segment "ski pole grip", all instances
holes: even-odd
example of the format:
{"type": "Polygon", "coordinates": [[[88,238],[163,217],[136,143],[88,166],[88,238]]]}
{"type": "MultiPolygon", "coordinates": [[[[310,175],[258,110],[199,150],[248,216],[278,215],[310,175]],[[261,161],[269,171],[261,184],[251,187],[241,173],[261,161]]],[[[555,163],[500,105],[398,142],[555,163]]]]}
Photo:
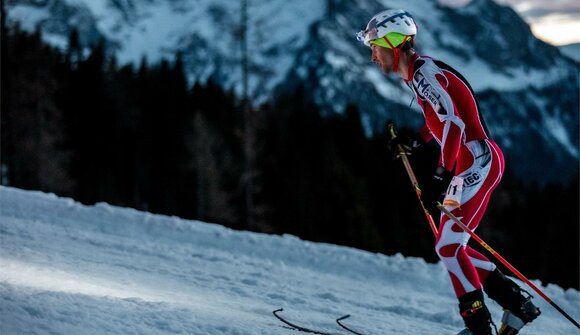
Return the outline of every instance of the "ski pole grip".
{"type": "MultiPolygon", "coordinates": [[[[395,129],[394,122],[392,121],[388,121],[386,125],[387,129],[389,133],[390,137],[389,141],[393,141],[397,136],[395,129]]],[[[403,157],[407,154],[400,143],[396,145],[397,154],[396,158],[403,157]]],[[[407,158],[402,158],[405,159],[407,158]]]]}
{"type": "Polygon", "coordinates": [[[392,121],[388,121],[386,125],[387,130],[389,133],[391,141],[392,140],[397,137],[395,129],[394,122],[392,121]]]}

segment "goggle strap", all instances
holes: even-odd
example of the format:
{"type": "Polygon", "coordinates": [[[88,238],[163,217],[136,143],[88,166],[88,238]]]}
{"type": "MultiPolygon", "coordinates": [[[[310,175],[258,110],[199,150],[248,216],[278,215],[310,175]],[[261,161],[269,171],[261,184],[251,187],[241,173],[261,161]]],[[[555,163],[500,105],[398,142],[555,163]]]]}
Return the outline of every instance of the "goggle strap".
{"type": "Polygon", "coordinates": [[[383,38],[386,42],[391,48],[392,49],[394,50],[395,48],[387,38],[386,36],[387,35],[383,36],[383,38]]]}
{"type": "Polygon", "coordinates": [[[403,41],[398,47],[394,47],[388,39],[387,39],[385,35],[383,38],[389,45],[393,51],[394,57],[393,72],[397,72],[398,70],[398,65],[400,56],[400,52],[402,47],[406,42],[409,38],[409,36],[405,36],[404,40],[403,41]]]}

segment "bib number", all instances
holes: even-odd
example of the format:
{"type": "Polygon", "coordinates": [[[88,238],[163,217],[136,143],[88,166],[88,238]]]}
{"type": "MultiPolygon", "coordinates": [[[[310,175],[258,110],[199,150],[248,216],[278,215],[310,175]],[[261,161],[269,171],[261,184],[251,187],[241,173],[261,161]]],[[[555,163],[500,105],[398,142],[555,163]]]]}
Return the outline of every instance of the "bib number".
{"type": "Polygon", "coordinates": [[[449,206],[453,208],[460,207],[461,203],[461,198],[463,186],[463,178],[456,176],[454,176],[451,181],[447,190],[443,203],[444,206],[449,206]]]}

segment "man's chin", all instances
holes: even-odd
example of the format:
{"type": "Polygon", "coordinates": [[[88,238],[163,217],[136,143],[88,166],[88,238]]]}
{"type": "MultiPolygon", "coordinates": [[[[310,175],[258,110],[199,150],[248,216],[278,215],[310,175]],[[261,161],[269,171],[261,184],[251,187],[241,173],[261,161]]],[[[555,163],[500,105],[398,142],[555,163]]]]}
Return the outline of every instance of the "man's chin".
{"type": "Polygon", "coordinates": [[[389,74],[391,72],[391,68],[387,66],[382,65],[378,63],[377,64],[378,66],[382,73],[383,72],[385,74],[389,74]]]}

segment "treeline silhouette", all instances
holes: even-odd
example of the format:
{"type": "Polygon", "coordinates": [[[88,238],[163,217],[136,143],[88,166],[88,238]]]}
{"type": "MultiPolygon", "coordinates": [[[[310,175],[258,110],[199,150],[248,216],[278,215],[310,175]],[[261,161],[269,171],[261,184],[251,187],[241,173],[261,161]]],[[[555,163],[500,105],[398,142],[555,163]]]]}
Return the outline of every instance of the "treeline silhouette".
{"type": "MultiPolygon", "coordinates": [[[[365,137],[358,109],[351,105],[340,115],[325,117],[301,87],[249,112],[254,131],[252,168],[254,225],[248,226],[245,195],[243,104],[231,90],[220,86],[211,80],[189,86],[185,78],[182,56],[149,65],[145,59],[138,65],[118,65],[102,43],[87,51],[80,46],[76,32],[72,34],[65,52],[43,44],[40,33],[28,33],[16,28],[8,30],[2,25],[1,183],[12,187],[50,192],[88,204],[103,202],[163,214],[218,223],[230,227],[278,234],[289,233],[305,239],[350,246],[380,253],[422,257],[431,262],[437,261],[432,235],[401,162],[393,159],[387,148],[387,134],[365,137]]],[[[527,276],[567,287],[579,288],[579,202],[578,179],[561,184],[542,187],[523,183],[509,172],[509,157],[506,176],[495,193],[478,234],[527,276]]],[[[427,144],[410,157],[419,179],[428,177],[435,167],[438,148],[427,144]]],[[[398,131],[404,133],[413,131],[403,128],[398,131]]]]}

